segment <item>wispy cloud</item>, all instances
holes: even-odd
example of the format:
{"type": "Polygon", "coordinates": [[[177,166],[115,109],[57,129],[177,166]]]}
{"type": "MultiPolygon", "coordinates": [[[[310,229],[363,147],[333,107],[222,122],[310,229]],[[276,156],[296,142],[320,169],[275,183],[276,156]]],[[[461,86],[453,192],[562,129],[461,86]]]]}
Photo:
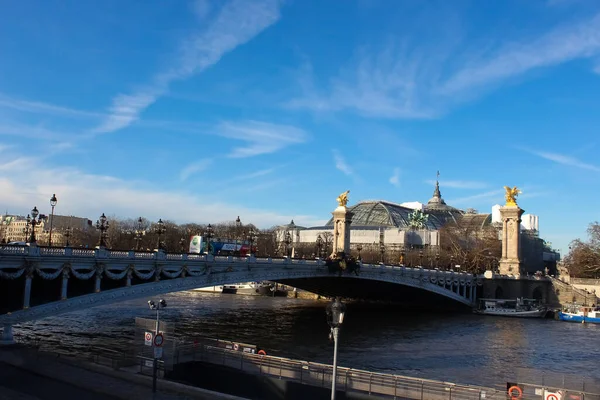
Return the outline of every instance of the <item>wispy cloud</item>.
{"type": "Polygon", "coordinates": [[[447,200],[447,203],[451,205],[467,205],[469,206],[485,204],[494,204],[499,202],[503,200],[504,190],[500,189],[498,190],[488,191],[481,193],[469,196],[453,199],[447,200]]]}
{"type": "Polygon", "coordinates": [[[349,176],[352,176],[354,172],[352,168],[347,164],[344,158],[339,152],[339,151],[335,149],[331,152],[333,152],[334,161],[335,163],[335,167],[340,171],[349,176]]]}
{"type": "Polygon", "coordinates": [[[212,163],[213,159],[204,159],[197,161],[188,165],[180,171],[180,180],[185,181],[193,174],[200,172],[208,168],[212,163]]]}
{"type": "Polygon", "coordinates": [[[554,66],[571,60],[594,57],[600,55],[600,14],[576,23],[568,23],[518,41],[502,42],[502,38],[490,38],[487,47],[477,40],[477,47],[469,48],[460,42],[456,34],[438,34],[442,39],[434,44],[424,43],[420,40],[414,43],[399,40],[379,51],[370,49],[360,49],[351,63],[340,74],[329,81],[329,89],[324,92],[316,88],[328,85],[316,85],[312,69],[306,66],[302,68],[299,86],[302,94],[288,102],[287,106],[294,108],[304,108],[319,111],[333,111],[350,110],[369,117],[393,118],[402,119],[410,118],[417,119],[437,117],[459,103],[473,99],[496,87],[503,82],[537,68],[554,66]]]}
{"type": "Polygon", "coordinates": [[[392,176],[389,178],[389,182],[394,186],[399,187],[400,185],[400,168],[394,168],[392,176]]]}
{"type": "Polygon", "coordinates": [[[216,63],[227,53],[239,46],[249,41],[261,32],[279,20],[280,16],[280,0],[260,0],[256,1],[238,0],[232,0],[223,6],[213,20],[200,32],[188,38],[182,45],[182,52],[171,69],[156,75],[151,83],[130,94],[120,94],[114,98],[110,110],[110,116],[94,131],[99,133],[116,131],[129,125],[138,119],[141,113],[167,91],[171,82],[188,78],[203,71],[216,63]]]}
{"type": "Polygon", "coordinates": [[[110,176],[91,174],[76,168],[67,168],[57,167],[50,163],[42,162],[38,156],[30,158],[15,154],[13,159],[0,161],[0,203],[12,213],[26,213],[32,205],[37,205],[41,212],[49,212],[47,203],[48,193],[60,193],[60,212],[64,215],[74,215],[96,219],[101,213],[123,217],[143,216],[156,220],[160,218],[172,220],[176,222],[192,222],[204,223],[230,220],[232,215],[245,215],[245,220],[264,228],[289,222],[292,218],[300,224],[310,226],[322,224],[322,219],[307,215],[296,215],[246,207],[243,199],[238,203],[234,203],[212,200],[197,194],[183,190],[161,189],[160,184],[138,180],[132,181],[120,179],[110,176]],[[190,215],[189,209],[203,210],[201,214],[190,215]],[[27,189],[23,191],[23,182],[29,182],[27,189]],[[46,211],[42,209],[46,203],[46,211]]]}
{"type": "Polygon", "coordinates": [[[100,118],[104,116],[103,114],[99,113],[65,107],[41,102],[22,100],[17,98],[13,98],[0,93],[0,108],[4,108],[16,110],[22,112],[41,114],[46,114],[58,116],[77,118],[100,118]]]}
{"type": "Polygon", "coordinates": [[[532,154],[536,155],[547,160],[552,161],[559,164],[597,172],[600,172],[600,166],[595,165],[584,162],[577,159],[573,157],[558,153],[539,151],[525,150],[532,154]]]}
{"type": "MultiPolygon", "coordinates": [[[[445,181],[447,180],[440,180],[440,186],[443,188],[472,189],[480,189],[484,188],[488,186],[485,182],[472,181],[452,180],[445,181]]],[[[430,185],[435,185],[436,181],[434,180],[426,180],[425,182],[430,185]]]]}
{"type": "Polygon", "coordinates": [[[228,156],[234,158],[240,158],[272,153],[291,145],[303,143],[308,139],[308,135],[304,130],[291,126],[249,120],[240,122],[222,122],[216,129],[215,133],[220,136],[238,141],[247,142],[244,146],[234,148],[228,156]]]}

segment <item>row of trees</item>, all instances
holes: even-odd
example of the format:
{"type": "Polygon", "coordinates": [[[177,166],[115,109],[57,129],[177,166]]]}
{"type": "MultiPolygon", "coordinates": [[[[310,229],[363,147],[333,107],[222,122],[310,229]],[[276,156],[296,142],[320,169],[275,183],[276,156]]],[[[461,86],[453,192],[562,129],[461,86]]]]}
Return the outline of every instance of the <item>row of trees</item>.
{"type": "Polygon", "coordinates": [[[589,225],[587,230],[588,236],[588,240],[584,241],[580,239],[576,239],[570,243],[569,252],[563,261],[571,276],[583,278],[600,278],[600,222],[594,222],[589,225]]]}
{"type": "MultiPolygon", "coordinates": [[[[159,224],[143,218],[139,219],[121,219],[113,217],[108,219],[108,229],[106,230],[105,241],[108,248],[119,250],[132,250],[137,249],[151,251],[159,247],[159,239],[161,248],[168,252],[188,252],[190,238],[195,235],[205,236],[209,226],[195,223],[180,224],[170,221],[162,221],[160,228],[165,232],[159,235],[159,224]]],[[[241,242],[253,241],[253,248],[258,250],[259,254],[272,255],[276,253],[277,247],[275,240],[274,229],[259,230],[254,225],[230,222],[211,225],[213,242],[223,239],[239,240],[241,242]]],[[[87,229],[75,229],[69,232],[69,244],[73,247],[82,247],[93,248],[99,244],[100,232],[92,227],[87,229]]],[[[62,245],[66,244],[66,230],[58,231],[62,236],[62,245]]]]}

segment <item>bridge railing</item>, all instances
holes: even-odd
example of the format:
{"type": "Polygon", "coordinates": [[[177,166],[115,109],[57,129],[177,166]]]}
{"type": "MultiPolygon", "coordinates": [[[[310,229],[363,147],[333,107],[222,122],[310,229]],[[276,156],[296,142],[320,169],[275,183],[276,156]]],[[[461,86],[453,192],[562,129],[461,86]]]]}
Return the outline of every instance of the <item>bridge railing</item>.
{"type": "MultiPolygon", "coordinates": [[[[506,399],[506,392],[496,389],[431,380],[338,367],[337,371],[336,384],[339,390],[364,392],[374,395],[382,395],[396,398],[415,399],[444,400],[506,399]]],[[[230,367],[249,373],[289,380],[324,388],[330,388],[332,383],[332,366],[330,365],[264,355],[253,354],[219,348],[211,346],[194,344],[178,346],[175,351],[174,363],[180,363],[198,361],[230,367]]]]}

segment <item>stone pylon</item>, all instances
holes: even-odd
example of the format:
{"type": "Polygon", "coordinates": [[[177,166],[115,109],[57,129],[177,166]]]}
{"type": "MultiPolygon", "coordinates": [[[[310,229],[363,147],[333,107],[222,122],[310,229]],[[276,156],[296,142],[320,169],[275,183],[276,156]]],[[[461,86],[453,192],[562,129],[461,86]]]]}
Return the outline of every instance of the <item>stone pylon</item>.
{"type": "Polygon", "coordinates": [[[349,256],[350,254],[350,226],[353,213],[349,211],[345,205],[340,205],[332,212],[334,229],[333,234],[333,256],[341,252],[342,252],[349,256]]]}
{"type": "Polygon", "coordinates": [[[502,255],[499,264],[499,273],[502,275],[509,275],[520,276],[521,272],[520,235],[520,230],[521,216],[525,211],[515,204],[501,207],[500,212],[503,226],[502,233],[502,255]]]}

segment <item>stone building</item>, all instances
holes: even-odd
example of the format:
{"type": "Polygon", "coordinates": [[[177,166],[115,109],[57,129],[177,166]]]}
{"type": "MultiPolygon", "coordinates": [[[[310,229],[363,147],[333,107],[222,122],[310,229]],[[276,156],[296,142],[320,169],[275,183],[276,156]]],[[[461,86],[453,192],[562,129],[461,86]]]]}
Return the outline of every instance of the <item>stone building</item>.
{"type": "MultiPolygon", "coordinates": [[[[500,241],[501,226],[497,204],[492,208],[490,213],[478,213],[472,209],[463,210],[447,205],[440,191],[439,181],[436,182],[432,197],[424,204],[416,201],[401,203],[382,200],[365,200],[348,207],[348,211],[353,213],[350,234],[351,249],[356,250],[359,245],[362,250],[378,250],[383,246],[386,252],[402,251],[408,249],[436,249],[440,244],[440,228],[450,224],[454,224],[475,237],[485,230],[496,230],[500,241]]],[[[556,269],[556,263],[560,257],[557,253],[550,251],[544,245],[544,241],[539,237],[538,216],[525,213],[521,227],[521,246],[524,272],[532,274],[547,268],[553,273],[556,269]]],[[[324,226],[304,227],[292,223],[277,227],[275,231],[276,240],[280,255],[293,254],[293,248],[304,246],[314,247],[319,236],[325,249],[329,249],[333,239],[333,219],[331,218],[324,226]]]]}

